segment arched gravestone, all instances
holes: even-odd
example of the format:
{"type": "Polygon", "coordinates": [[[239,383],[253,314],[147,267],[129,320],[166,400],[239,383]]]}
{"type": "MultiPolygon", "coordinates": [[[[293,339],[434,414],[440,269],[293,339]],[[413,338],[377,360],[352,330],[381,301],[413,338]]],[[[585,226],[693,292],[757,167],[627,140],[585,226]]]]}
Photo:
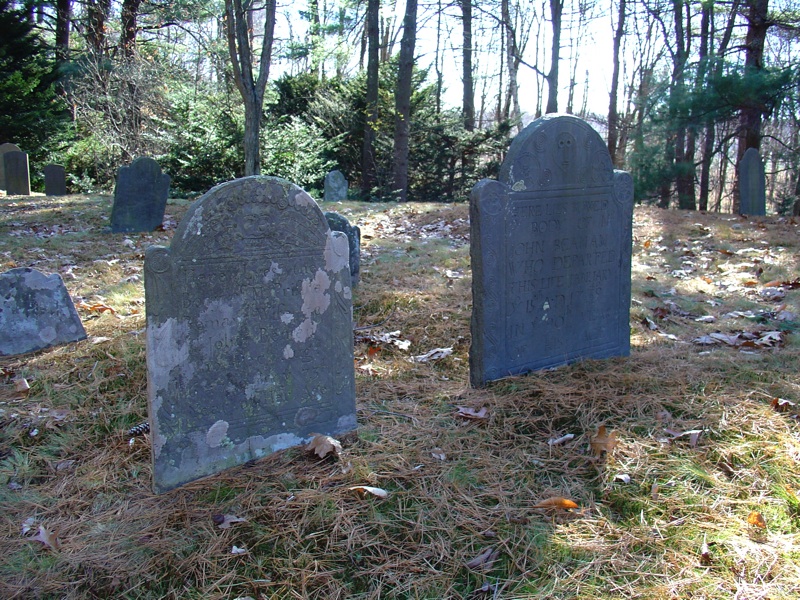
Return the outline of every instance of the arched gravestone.
{"type": "Polygon", "coordinates": [[[629,323],[633,188],[630,174],[614,170],[604,141],[586,122],[568,115],[549,115],[530,124],[513,141],[500,172],[500,181],[481,180],[471,193],[471,255],[473,278],[472,344],[470,350],[470,380],[477,388],[492,380],[589,358],[602,358],[630,354],[629,323]]]}
{"type": "Polygon", "coordinates": [[[141,232],[152,231],[162,225],[171,180],[169,175],[163,173],[158,163],[150,157],[139,157],[128,166],[119,167],[117,175],[111,218],[111,231],[115,233],[126,232],[141,232]]]}
{"type": "Polygon", "coordinates": [[[0,189],[7,190],[6,183],[4,163],[4,154],[11,152],[21,152],[20,148],[16,145],[12,143],[4,143],[0,145],[0,189]]]}
{"type": "Polygon", "coordinates": [[[320,209],[308,194],[286,180],[256,176],[231,181],[213,188],[192,206],[177,229],[170,248],[150,247],[145,254],[147,333],[148,401],[153,442],[154,486],[158,493],[190,481],[310,440],[312,433],[338,435],[356,429],[351,295],[347,236],[330,230],[320,209]]]}

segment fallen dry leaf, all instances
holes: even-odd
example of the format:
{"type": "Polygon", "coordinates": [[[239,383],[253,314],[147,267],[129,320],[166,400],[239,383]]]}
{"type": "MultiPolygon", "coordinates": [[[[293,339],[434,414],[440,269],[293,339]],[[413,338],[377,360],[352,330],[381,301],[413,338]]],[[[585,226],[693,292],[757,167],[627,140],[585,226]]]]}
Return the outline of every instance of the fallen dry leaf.
{"type": "Polygon", "coordinates": [[[53,550],[58,551],[60,548],[60,542],[57,536],[52,532],[46,529],[44,525],[40,525],[37,534],[27,539],[38,541],[42,543],[53,550]]]}
{"type": "Polygon", "coordinates": [[[558,438],[552,438],[548,440],[548,445],[552,446],[559,445],[568,441],[572,440],[575,436],[571,434],[566,434],[558,438]]]}
{"type": "Polygon", "coordinates": [[[795,403],[785,399],[776,397],[772,399],[770,404],[773,410],[777,412],[785,412],[791,408],[795,406],[795,403]]]}
{"type": "Polygon", "coordinates": [[[545,499],[534,505],[532,508],[537,509],[555,509],[566,510],[579,508],[579,505],[572,500],[559,496],[545,499]]]}
{"type": "Polygon", "coordinates": [[[235,545],[232,546],[231,554],[236,555],[240,555],[248,553],[246,547],[239,547],[235,545]]]}
{"type": "Polygon", "coordinates": [[[317,434],[306,447],[306,450],[315,454],[321,458],[324,458],[332,453],[334,456],[339,457],[343,449],[340,442],[331,436],[317,434]]]}
{"type": "Polygon", "coordinates": [[[747,520],[748,524],[762,529],[766,529],[767,525],[765,519],[761,513],[756,511],[752,511],[748,516],[747,520]]]}
{"type": "Polygon", "coordinates": [[[469,419],[478,420],[482,420],[488,418],[488,411],[486,407],[476,410],[469,407],[457,406],[458,411],[457,416],[463,417],[469,419]]]}
{"type": "Polygon", "coordinates": [[[610,454],[617,445],[618,443],[617,434],[615,430],[608,433],[605,425],[600,425],[596,435],[590,439],[590,444],[592,452],[595,456],[600,456],[605,452],[610,454]]]}
{"type": "Polygon", "coordinates": [[[437,447],[438,448],[434,448],[431,452],[432,457],[433,457],[439,460],[444,461],[446,460],[446,455],[444,451],[442,449],[437,447]]]}
{"type": "Polygon", "coordinates": [[[383,499],[388,498],[389,492],[381,488],[369,486],[353,486],[347,489],[356,491],[363,495],[370,494],[383,499]]]}
{"type": "Polygon", "coordinates": [[[448,347],[446,348],[437,348],[430,351],[422,355],[412,357],[415,362],[426,362],[438,360],[445,358],[453,353],[453,347],[448,347]]]}
{"type": "Polygon", "coordinates": [[[19,378],[14,381],[14,393],[15,397],[20,398],[26,397],[29,393],[30,389],[30,386],[28,382],[25,378],[19,378]]]}
{"type": "Polygon", "coordinates": [[[230,528],[233,523],[247,522],[247,519],[237,517],[237,516],[229,514],[216,514],[211,517],[213,521],[219,528],[226,529],[230,528]]]}
{"type": "Polygon", "coordinates": [[[701,547],[700,558],[700,562],[701,566],[708,566],[712,564],[712,560],[709,547],[706,541],[706,538],[704,534],[704,539],[703,543],[701,547]]]}
{"type": "Polygon", "coordinates": [[[490,569],[500,554],[500,550],[493,547],[489,547],[484,549],[474,558],[466,563],[466,565],[469,569],[486,571],[490,569]]]}
{"type": "Polygon", "coordinates": [[[659,484],[656,482],[654,482],[651,487],[651,497],[653,501],[657,501],[659,497],[659,484]]]}

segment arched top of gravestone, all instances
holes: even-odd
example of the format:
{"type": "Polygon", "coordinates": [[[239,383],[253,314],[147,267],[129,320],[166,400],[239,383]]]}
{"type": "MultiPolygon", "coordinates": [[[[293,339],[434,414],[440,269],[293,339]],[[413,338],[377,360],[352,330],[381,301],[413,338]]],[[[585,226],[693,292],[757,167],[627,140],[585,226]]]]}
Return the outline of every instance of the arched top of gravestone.
{"type": "Polygon", "coordinates": [[[16,151],[22,151],[19,147],[12,143],[3,143],[0,147],[0,154],[3,154],[7,152],[16,151]]]}
{"type": "Polygon", "coordinates": [[[184,257],[196,258],[230,253],[245,255],[255,255],[268,251],[272,255],[303,255],[326,250],[330,231],[326,220],[316,202],[300,187],[282,178],[263,176],[251,176],[224,183],[214,187],[193,204],[176,231],[170,250],[173,257],[178,260],[184,257]]]}
{"type": "Polygon", "coordinates": [[[599,134],[584,121],[571,115],[551,114],[539,119],[524,129],[513,141],[501,168],[499,180],[516,192],[532,192],[561,189],[606,187],[613,184],[613,166],[606,146],[599,134]]]}
{"type": "Polygon", "coordinates": [[[133,176],[150,181],[157,182],[168,187],[171,180],[169,175],[163,173],[161,167],[157,161],[150,157],[142,156],[132,161],[129,166],[123,166],[119,168],[118,177],[120,179],[126,177],[133,176]]]}

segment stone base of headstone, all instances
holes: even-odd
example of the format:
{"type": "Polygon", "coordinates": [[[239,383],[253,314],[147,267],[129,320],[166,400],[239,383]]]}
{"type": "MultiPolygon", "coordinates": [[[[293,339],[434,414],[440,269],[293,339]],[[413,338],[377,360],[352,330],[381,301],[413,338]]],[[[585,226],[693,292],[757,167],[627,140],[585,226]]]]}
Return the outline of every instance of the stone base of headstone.
{"type": "Polygon", "coordinates": [[[17,355],[85,339],[86,333],[72,301],[59,274],[46,275],[32,268],[17,268],[0,274],[0,355],[17,355]]]}

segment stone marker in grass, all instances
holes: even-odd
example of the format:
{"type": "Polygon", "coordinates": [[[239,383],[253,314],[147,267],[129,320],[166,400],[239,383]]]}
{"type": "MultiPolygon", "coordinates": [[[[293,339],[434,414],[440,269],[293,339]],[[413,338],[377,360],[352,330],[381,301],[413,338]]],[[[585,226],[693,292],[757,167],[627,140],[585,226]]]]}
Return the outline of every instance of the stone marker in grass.
{"type": "Polygon", "coordinates": [[[332,231],[339,231],[347,235],[349,247],[349,261],[351,280],[353,287],[358,285],[360,269],[360,227],[351,225],[347,218],[335,212],[325,212],[324,214],[329,226],[332,231]]]}
{"type": "Polygon", "coordinates": [[[4,166],[5,188],[8,195],[30,195],[30,178],[28,154],[20,151],[9,151],[2,155],[4,166]]]}
{"type": "Polygon", "coordinates": [[[162,172],[161,168],[156,161],[148,157],[139,157],[128,166],[120,167],[118,171],[111,217],[111,229],[113,233],[126,232],[143,232],[152,231],[162,225],[170,184],[170,177],[162,172]]]}
{"type": "Polygon", "coordinates": [[[336,436],[356,429],[351,295],[347,237],[339,232],[331,232],[319,207],[305,191],[280,178],[255,176],[239,179],[215,187],[194,203],[176,230],[171,247],[150,247],[145,254],[145,281],[147,316],[148,401],[151,424],[155,491],[164,492],[181,484],[310,440],[314,433],[336,436]]]}
{"type": "Polygon", "coordinates": [[[57,274],[48,275],[31,268],[16,268],[0,274],[0,355],[4,356],[22,354],[84,339],[86,335],[84,328],[61,277],[57,274]]]}
{"type": "Polygon", "coordinates": [[[45,195],[50,196],[59,196],[66,195],[66,180],[65,169],[62,165],[52,164],[48,164],[43,169],[45,188],[45,195]]]}
{"type": "Polygon", "coordinates": [[[499,180],[481,180],[471,193],[471,255],[473,278],[472,344],[470,350],[470,378],[473,386],[481,386],[492,380],[590,358],[602,358],[629,355],[629,323],[633,190],[632,178],[628,173],[614,170],[604,141],[587,123],[570,115],[548,115],[530,124],[515,139],[502,166],[499,180]]]}
{"type": "Polygon", "coordinates": [[[19,152],[20,148],[12,143],[4,143],[0,145],[0,190],[6,190],[6,184],[4,162],[4,158],[3,158],[6,153],[14,151],[19,152]]]}
{"type": "Polygon", "coordinates": [[[347,197],[349,185],[347,180],[342,172],[338,170],[332,170],[324,177],[324,201],[331,202],[345,201],[347,197]]]}

